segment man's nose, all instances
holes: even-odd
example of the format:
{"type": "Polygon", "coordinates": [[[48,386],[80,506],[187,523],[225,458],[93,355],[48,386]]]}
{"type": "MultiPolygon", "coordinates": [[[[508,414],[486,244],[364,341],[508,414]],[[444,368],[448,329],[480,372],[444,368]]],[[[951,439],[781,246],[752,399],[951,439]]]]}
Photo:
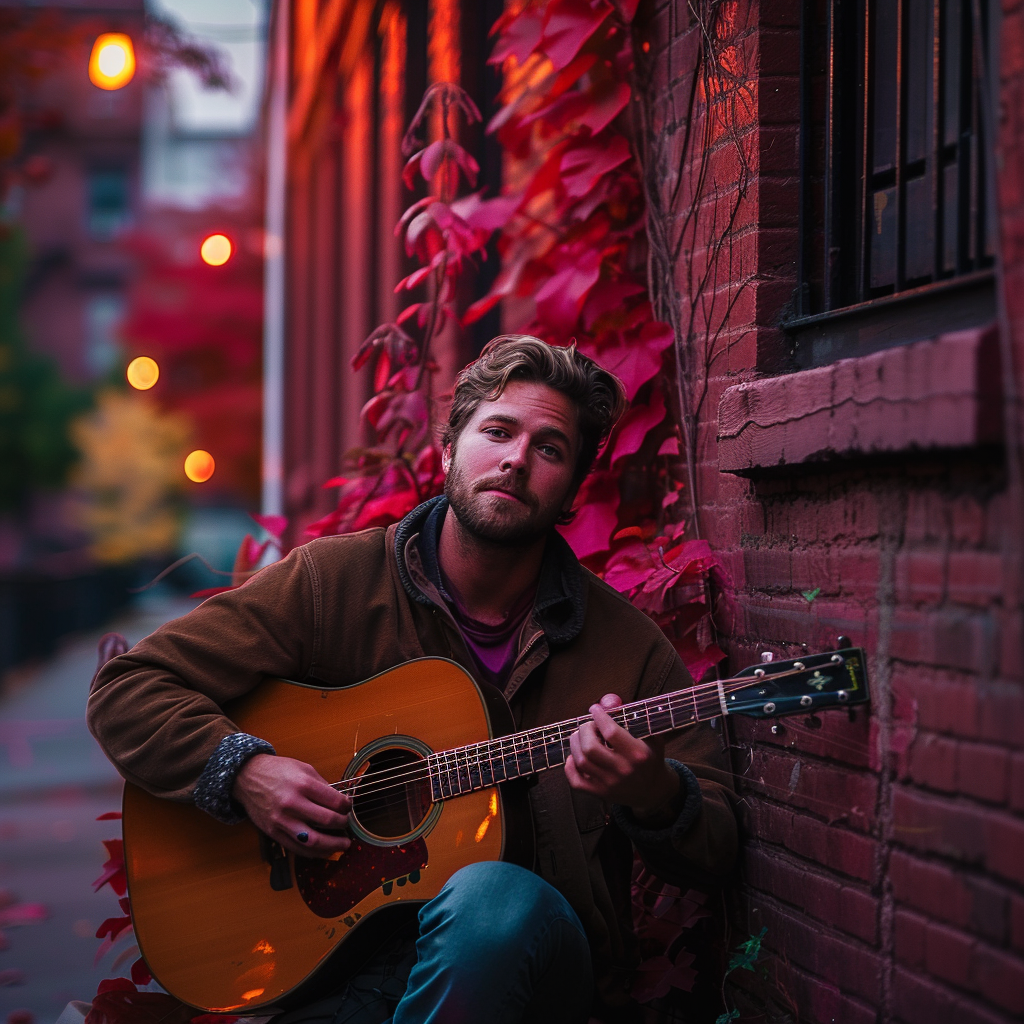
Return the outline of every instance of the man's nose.
{"type": "Polygon", "coordinates": [[[524,438],[515,440],[508,445],[503,453],[499,468],[504,472],[512,471],[520,473],[526,472],[529,444],[528,439],[524,438]]]}

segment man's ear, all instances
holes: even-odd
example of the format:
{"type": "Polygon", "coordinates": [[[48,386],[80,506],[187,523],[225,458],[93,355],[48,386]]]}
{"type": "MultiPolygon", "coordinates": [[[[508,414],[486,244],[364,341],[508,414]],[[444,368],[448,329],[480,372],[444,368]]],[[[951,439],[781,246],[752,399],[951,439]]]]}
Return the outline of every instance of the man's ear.
{"type": "Polygon", "coordinates": [[[450,469],[451,463],[451,445],[450,444],[443,446],[441,453],[441,463],[443,472],[447,475],[450,469]]]}

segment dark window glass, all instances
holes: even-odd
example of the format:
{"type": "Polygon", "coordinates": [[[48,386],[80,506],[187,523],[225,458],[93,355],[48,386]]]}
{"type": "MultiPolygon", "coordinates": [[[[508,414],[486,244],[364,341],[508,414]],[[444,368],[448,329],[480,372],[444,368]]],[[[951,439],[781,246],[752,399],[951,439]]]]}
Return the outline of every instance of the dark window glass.
{"type": "Polygon", "coordinates": [[[129,184],[127,172],[121,169],[103,169],[90,172],[88,176],[88,229],[90,234],[97,238],[110,238],[126,227],[130,219],[129,184]]]}
{"type": "Polygon", "coordinates": [[[984,275],[993,262],[991,202],[986,194],[988,147],[983,133],[981,80],[996,33],[990,22],[990,0],[981,0],[980,40],[975,39],[973,0],[805,0],[803,13],[801,286],[791,327],[797,331],[802,320],[920,288],[984,275]]]}

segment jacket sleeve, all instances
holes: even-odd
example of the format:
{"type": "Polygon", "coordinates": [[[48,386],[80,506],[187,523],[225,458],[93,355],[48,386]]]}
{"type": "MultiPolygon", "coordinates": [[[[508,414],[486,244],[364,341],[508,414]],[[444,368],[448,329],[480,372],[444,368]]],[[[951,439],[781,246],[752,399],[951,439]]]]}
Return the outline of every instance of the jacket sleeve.
{"type": "MultiPolygon", "coordinates": [[[[700,882],[713,883],[729,873],[734,866],[738,847],[737,825],[733,805],[735,797],[727,752],[723,748],[721,733],[704,721],[683,730],[668,740],[665,753],[670,765],[680,776],[680,790],[675,804],[676,820],[663,828],[644,828],[625,807],[612,807],[612,815],[619,828],[630,838],[647,867],[658,876],[673,884],[700,882]]],[[[650,661],[638,698],[678,691],[694,685],[689,673],[670,644],[666,640],[650,661]]]]}
{"type": "Polygon", "coordinates": [[[307,554],[300,547],[280,561],[263,569],[238,589],[214,596],[180,619],[167,623],[127,652],[104,665],[94,679],[87,706],[88,727],[122,777],[155,795],[183,801],[190,800],[204,767],[225,737],[240,731],[221,709],[225,702],[246,694],[266,676],[300,680],[306,677],[313,662],[319,612],[307,554]]]}

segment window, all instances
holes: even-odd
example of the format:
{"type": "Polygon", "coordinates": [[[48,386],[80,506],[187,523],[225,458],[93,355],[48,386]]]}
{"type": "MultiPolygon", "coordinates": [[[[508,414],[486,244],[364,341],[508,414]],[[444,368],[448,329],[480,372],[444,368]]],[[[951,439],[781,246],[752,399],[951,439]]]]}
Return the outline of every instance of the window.
{"type": "Polygon", "coordinates": [[[805,0],[802,25],[801,178],[800,284],[793,318],[785,325],[795,338],[798,365],[820,365],[838,358],[985,322],[994,316],[994,212],[986,184],[989,159],[981,106],[989,52],[998,53],[988,0],[805,0]],[[975,19],[980,16],[980,39],[976,40],[975,19]],[[905,332],[897,321],[905,315],[905,332]]]}
{"type": "Polygon", "coordinates": [[[92,170],[88,176],[88,199],[87,224],[89,233],[94,237],[100,239],[110,239],[129,224],[131,214],[129,202],[129,184],[127,171],[121,169],[92,170]]]}

